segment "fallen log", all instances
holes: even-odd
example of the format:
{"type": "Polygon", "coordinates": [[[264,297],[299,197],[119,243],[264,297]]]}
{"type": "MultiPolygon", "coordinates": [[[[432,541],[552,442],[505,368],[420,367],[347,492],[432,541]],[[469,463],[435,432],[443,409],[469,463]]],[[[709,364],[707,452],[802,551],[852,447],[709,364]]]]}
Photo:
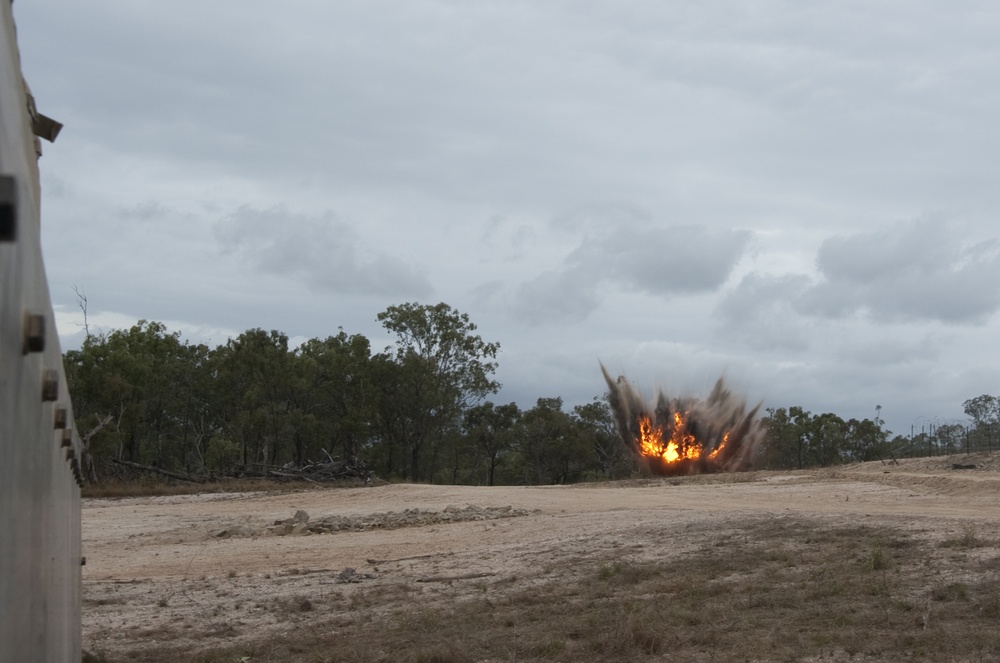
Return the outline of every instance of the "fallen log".
{"type": "Polygon", "coordinates": [[[205,480],[162,469],[133,462],[113,458],[112,460],[114,463],[153,473],[178,480],[193,483],[203,483],[205,480]]]}

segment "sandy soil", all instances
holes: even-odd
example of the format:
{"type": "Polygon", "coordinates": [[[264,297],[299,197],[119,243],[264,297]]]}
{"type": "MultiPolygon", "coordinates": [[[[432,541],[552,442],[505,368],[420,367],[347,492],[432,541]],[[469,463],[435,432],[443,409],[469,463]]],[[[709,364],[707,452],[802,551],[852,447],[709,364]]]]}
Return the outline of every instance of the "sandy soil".
{"type": "MultiPolygon", "coordinates": [[[[526,584],[582,559],[661,558],[697,544],[699,533],[740,521],[804,515],[837,523],[860,523],[917,529],[940,537],[955,536],[970,524],[994,534],[1000,524],[1000,462],[989,456],[903,460],[899,465],[868,464],[808,472],[774,473],[765,472],[552,487],[481,487],[398,485],[274,494],[268,493],[86,500],[83,507],[84,569],[84,648],[113,658],[134,656],[137,648],[189,642],[192,649],[259,640],[287,628],[287,616],[272,608],[276,602],[305,602],[406,584],[419,600],[454,600],[455,587],[498,576],[526,584]],[[953,469],[953,463],[975,463],[976,469],[953,469]]],[[[327,615],[325,627],[336,628],[337,618],[327,615]]]]}

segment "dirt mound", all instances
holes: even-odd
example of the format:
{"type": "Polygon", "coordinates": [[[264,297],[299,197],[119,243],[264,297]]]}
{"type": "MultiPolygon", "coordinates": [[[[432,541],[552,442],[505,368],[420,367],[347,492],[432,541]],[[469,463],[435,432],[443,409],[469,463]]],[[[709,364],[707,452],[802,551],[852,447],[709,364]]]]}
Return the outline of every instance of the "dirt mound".
{"type": "Polygon", "coordinates": [[[298,510],[292,518],[275,521],[272,525],[256,527],[245,524],[233,525],[215,533],[216,538],[326,534],[338,532],[355,532],[375,530],[387,530],[408,527],[419,527],[437,524],[492,520],[525,516],[539,511],[516,508],[510,505],[499,507],[484,507],[470,504],[463,507],[449,506],[441,510],[410,508],[400,512],[392,511],[355,516],[330,515],[311,521],[306,511],[298,510]]]}

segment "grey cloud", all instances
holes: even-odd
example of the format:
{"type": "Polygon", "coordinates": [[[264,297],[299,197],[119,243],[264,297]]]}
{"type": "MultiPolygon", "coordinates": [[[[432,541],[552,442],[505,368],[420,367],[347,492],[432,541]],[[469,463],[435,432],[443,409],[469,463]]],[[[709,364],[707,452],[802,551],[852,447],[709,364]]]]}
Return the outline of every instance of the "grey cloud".
{"type": "Polygon", "coordinates": [[[578,193],[615,195],[659,189],[702,210],[728,203],[745,210],[747,201],[797,191],[851,190],[854,197],[889,187],[907,196],[932,191],[953,201],[981,195],[998,142],[990,127],[995,97],[990,81],[997,55],[995,11],[968,16],[928,6],[903,13],[875,4],[863,7],[733,4],[721,10],[732,20],[715,21],[681,3],[633,3],[627,11],[595,4],[410,2],[395,6],[354,1],[283,6],[248,0],[236,17],[226,3],[171,2],[169,10],[154,5],[50,0],[15,9],[34,30],[22,30],[27,66],[58,81],[46,91],[66,125],[127,150],[204,163],[211,170],[276,178],[308,176],[366,188],[422,188],[450,198],[575,200],[578,193]],[[703,193],[729,184],[725,195],[710,199],[703,193]]]}
{"type": "Polygon", "coordinates": [[[1000,278],[1000,243],[996,239],[980,240],[969,238],[960,224],[929,219],[896,224],[884,230],[830,238],[820,248],[816,264],[824,279],[802,299],[802,311],[825,316],[865,313],[877,321],[935,320],[948,324],[982,324],[1000,308],[1000,293],[994,285],[1000,278]]]}
{"type": "Polygon", "coordinates": [[[647,221],[647,214],[638,209],[617,205],[590,206],[556,218],[552,227],[565,232],[578,230],[571,221],[575,219],[583,226],[583,238],[556,269],[547,271],[520,286],[515,293],[514,311],[531,322],[545,321],[550,316],[539,311],[552,311],[552,319],[580,321],[600,305],[599,291],[601,287],[644,293],[664,298],[711,292],[719,288],[727,279],[748,245],[752,233],[739,230],[719,230],[694,226],[655,226],[647,221]]]}
{"type": "Polygon", "coordinates": [[[490,256],[501,255],[505,261],[518,261],[532,245],[538,241],[538,232],[531,226],[517,221],[513,221],[500,215],[493,215],[483,224],[480,242],[487,250],[490,256]]]}
{"type": "Polygon", "coordinates": [[[127,207],[122,207],[117,210],[117,215],[124,220],[140,222],[162,221],[172,214],[179,214],[175,211],[170,209],[160,202],[151,200],[147,200],[127,207]]]}
{"type": "Polygon", "coordinates": [[[810,331],[806,323],[795,309],[796,303],[810,286],[809,278],[801,275],[770,276],[752,272],[744,277],[739,284],[721,299],[716,309],[716,316],[721,320],[721,334],[736,337],[751,347],[760,350],[780,350],[799,351],[807,349],[810,344],[810,331]]]}
{"type": "Polygon", "coordinates": [[[921,219],[917,221],[898,223],[889,228],[855,235],[831,237],[824,242],[818,251],[817,264],[822,274],[831,281],[850,281],[862,283],[935,273],[948,268],[955,260],[958,247],[955,241],[955,230],[940,220],[921,219]]]}
{"type": "MultiPolygon", "coordinates": [[[[823,242],[817,254],[818,277],[801,274],[770,275],[755,272],[744,276],[738,285],[721,299],[715,311],[724,335],[733,335],[755,349],[781,348],[801,350],[809,346],[813,319],[822,319],[822,327],[828,330],[832,324],[849,324],[861,330],[866,321],[877,323],[889,334],[893,323],[921,321],[957,325],[984,324],[1000,307],[1000,292],[993,286],[1000,278],[1000,241],[971,238],[959,223],[930,219],[919,219],[864,233],[832,237],[823,242]]],[[[941,342],[930,337],[903,342],[897,335],[890,341],[878,340],[845,352],[851,356],[865,354],[881,364],[901,363],[940,354],[941,342]]]]}
{"type": "Polygon", "coordinates": [[[546,271],[529,281],[523,283],[516,289],[512,312],[520,319],[533,324],[558,322],[571,323],[582,321],[599,306],[600,302],[596,292],[596,285],[591,275],[582,270],[571,269],[557,272],[546,271]]]}
{"type": "Polygon", "coordinates": [[[301,279],[317,290],[349,294],[399,296],[426,296],[433,290],[425,275],[399,258],[374,250],[367,250],[354,228],[330,213],[315,217],[290,212],[284,205],[262,210],[243,205],[215,225],[215,234],[224,251],[236,253],[256,270],[301,279]]]}
{"type": "Polygon", "coordinates": [[[649,212],[637,206],[627,202],[598,202],[578,206],[554,216],[551,222],[552,226],[558,229],[578,232],[582,230],[599,233],[606,232],[609,227],[647,223],[651,221],[649,212]]]}
{"type": "Polygon", "coordinates": [[[865,339],[843,344],[837,348],[836,358],[843,363],[869,366],[920,365],[932,365],[941,360],[944,347],[955,340],[946,336],[933,334],[921,335],[916,338],[907,338],[908,334],[893,330],[894,333],[886,334],[874,339],[865,339]]]}
{"type": "Polygon", "coordinates": [[[598,237],[581,245],[569,259],[573,264],[606,270],[606,278],[624,287],[662,296],[708,292],[715,290],[725,282],[748,245],[751,233],[739,230],[717,230],[694,226],[640,227],[621,225],[602,237],[598,237]]]}

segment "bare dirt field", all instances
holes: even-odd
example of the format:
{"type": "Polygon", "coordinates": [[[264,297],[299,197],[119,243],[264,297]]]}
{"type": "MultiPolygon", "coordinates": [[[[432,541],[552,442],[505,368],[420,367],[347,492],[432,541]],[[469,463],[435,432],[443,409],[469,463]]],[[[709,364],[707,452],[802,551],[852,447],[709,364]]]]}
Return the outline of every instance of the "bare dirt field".
{"type": "Polygon", "coordinates": [[[84,647],[93,661],[368,661],[855,660],[996,660],[1000,649],[1000,460],[985,455],[906,460],[790,473],[759,472],[548,487],[486,487],[394,485],[281,493],[252,493],[85,500],[83,508],[84,570],[84,647]]]}

